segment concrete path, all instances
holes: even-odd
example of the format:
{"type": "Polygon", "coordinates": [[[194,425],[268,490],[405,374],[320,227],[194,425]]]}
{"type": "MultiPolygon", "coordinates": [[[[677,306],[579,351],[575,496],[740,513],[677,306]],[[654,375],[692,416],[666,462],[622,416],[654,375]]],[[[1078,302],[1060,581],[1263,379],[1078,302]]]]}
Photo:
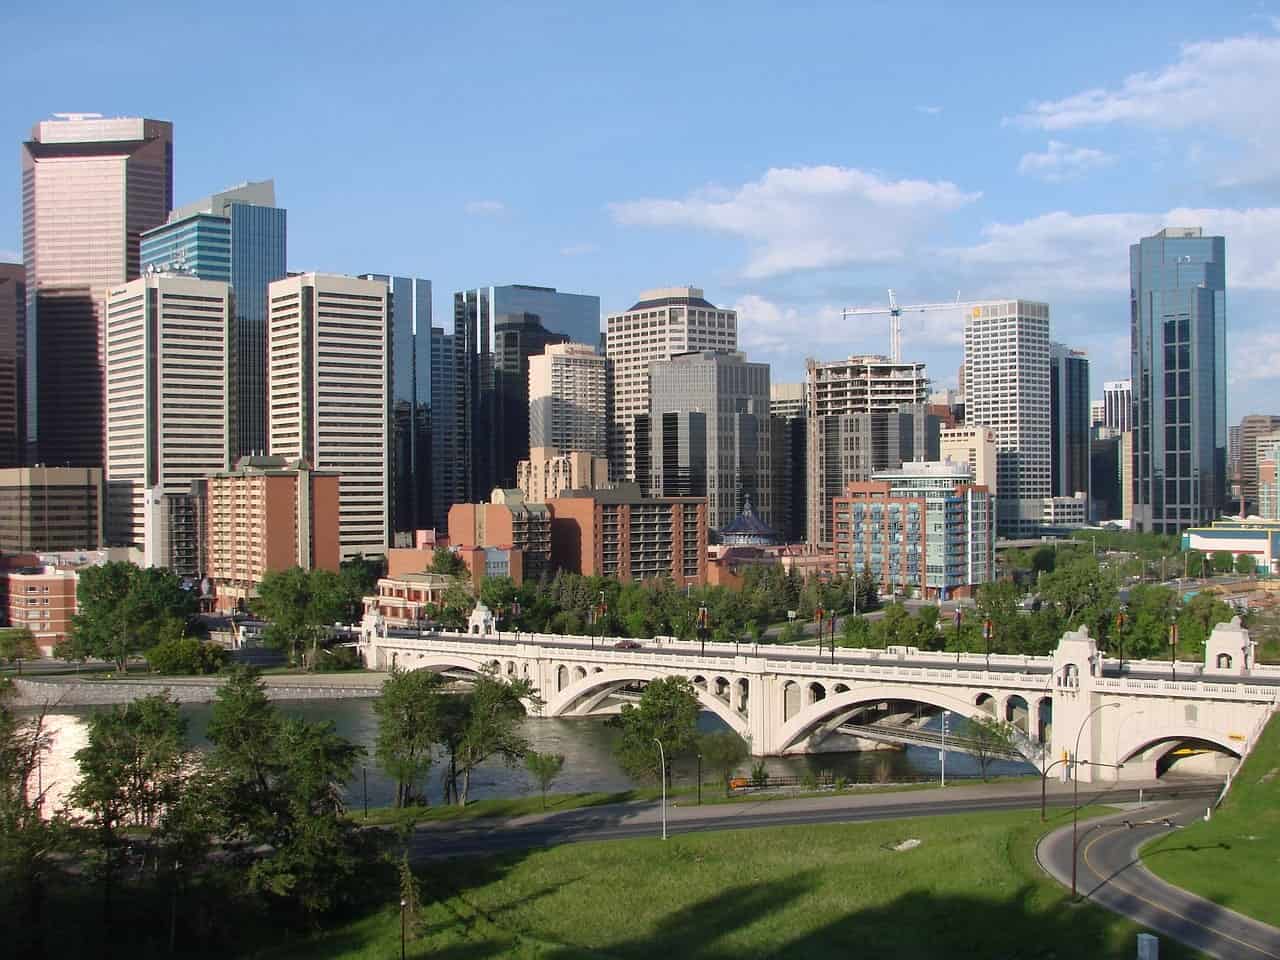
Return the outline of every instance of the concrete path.
{"type": "MultiPolygon", "coordinates": [[[[1212,957],[1253,960],[1280,960],[1280,929],[1258,922],[1159,879],[1142,865],[1138,851],[1145,843],[1203,815],[1207,803],[1199,800],[1180,800],[1080,824],[1076,867],[1078,893],[1154,931],[1175,939],[1212,957]]],[[[1068,826],[1048,834],[1038,845],[1037,858],[1043,868],[1065,886],[1071,886],[1072,828],[1068,826]]]]}

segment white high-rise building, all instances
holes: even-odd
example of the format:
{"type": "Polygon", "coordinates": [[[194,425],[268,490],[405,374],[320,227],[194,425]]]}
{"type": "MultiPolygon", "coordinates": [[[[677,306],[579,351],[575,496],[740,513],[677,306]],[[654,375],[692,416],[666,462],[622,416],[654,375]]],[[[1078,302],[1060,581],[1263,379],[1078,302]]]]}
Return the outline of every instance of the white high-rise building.
{"type": "Polygon", "coordinates": [[[554,448],[566,453],[573,451],[585,452],[600,458],[607,457],[608,403],[609,397],[608,360],[592,346],[570,342],[548,345],[542,354],[529,357],[529,449],[554,448]]]}
{"type": "Polygon", "coordinates": [[[997,300],[969,307],[965,328],[965,421],[990,427],[994,431],[997,451],[997,520],[1001,536],[1035,536],[1041,527],[1044,499],[1051,496],[1051,454],[1049,304],[1022,300],[997,300]]]}
{"type": "Polygon", "coordinates": [[[317,470],[339,473],[339,540],[341,557],[384,555],[388,541],[388,283],[339,275],[308,273],[273,282],[269,287],[268,396],[268,436],[270,453],[290,461],[303,460],[317,470]]]}
{"type": "MultiPolygon", "coordinates": [[[[105,316],[106,441],[107,539],[110,544],[141,547],[146,565],[175,566],[175,547],[169,540],[171,504],[190,495],[192,482],[230,468],[234,431],[234,307],[228,283],[171,275],[151,275],[107,290],[105,316]]],[[[177,553],[193,551],[191,543],[177,553]]]]}
{"type": "Polygon", "coordinates": [[[1104,413],[1102,426],[1111,431],[1122,432],[1132,430],[1132,379],[1103,382],[1103,402],[1104,413]]]}
{"type": "Polygon", "coordinates": [[[722,352],[737,351],[737,316],[735,311],[722,309],[706,300],[702,288],[681,286],[643,292],[639,301],[626,311],[607,316],[606,355],[612,363],[613,381],[613,433],[610,439],[610,463],[615,479],[636,479],[635,416],[648,415],[650,394],[649,365],[681,353],[710,350],[722,352]]]}

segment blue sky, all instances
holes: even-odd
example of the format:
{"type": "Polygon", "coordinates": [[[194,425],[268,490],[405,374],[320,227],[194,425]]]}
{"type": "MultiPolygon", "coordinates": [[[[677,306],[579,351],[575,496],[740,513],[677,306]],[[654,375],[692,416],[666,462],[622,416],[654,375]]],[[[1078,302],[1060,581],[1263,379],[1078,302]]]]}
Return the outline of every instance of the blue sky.
{"type": "MultiPolygon", "coordinates": [[[[627,307],[644,288],[690,281],[741,313],[743,349],[773,364],[775,381],[800,379],[804,357],[888,350],[886,322],[843,323],[840,306],[880,303],[891,286],[904,303],[1008,295],[1049,301],[1055,338],[1090,351],[1096,396],[1103,380],[1127,375],[1127,244],[1167,222],[1196,223],[1228,237],[1230,417],[1280,410],[1280,329],[1280,7],[1277,3],[991,4],[902,3],[621,5],[244,3],[201,4],[50,2],[4,6],[0,133],[13,148],[11,190],[0,191],[0,258],[20,251],[19,144],[35,121],[58,110],[151,116],[175,122],[177,203],[243,180],[272,177],[290,216],[290,269],[417,274],[435,283],[437,322],[449,326],[451,291],[484,283],[531,282],[600,295],[605,312],[627,307]]],[[[937,385],[953,384],[961,355],[959,314],[940,313],[904,324],[904,356],[926,360],[937,385]]]]}

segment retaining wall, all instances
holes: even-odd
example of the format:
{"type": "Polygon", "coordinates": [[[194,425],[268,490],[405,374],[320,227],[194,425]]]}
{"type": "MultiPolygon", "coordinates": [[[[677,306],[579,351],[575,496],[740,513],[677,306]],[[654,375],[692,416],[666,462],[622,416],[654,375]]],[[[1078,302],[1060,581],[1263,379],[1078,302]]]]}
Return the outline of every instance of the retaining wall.
{"type": "MultiPolygon", "coordinates": [[[[15,705],[35,706],[47,703],[68,706],[110,705],[128,703],[140,698],[168,691],[173,700],[185,703],[213,702],[221,683],[216,679],[158,678],[154,680],[107,681],[39,680],[13,678],[16,692],[15,705]]],[[[272,700],[322,700],[372,698],[379,694],[383,677],[362,676],[341,681],[320,683],[273,682],[271,678],[264,678],[268,698],[272,700]]]]}

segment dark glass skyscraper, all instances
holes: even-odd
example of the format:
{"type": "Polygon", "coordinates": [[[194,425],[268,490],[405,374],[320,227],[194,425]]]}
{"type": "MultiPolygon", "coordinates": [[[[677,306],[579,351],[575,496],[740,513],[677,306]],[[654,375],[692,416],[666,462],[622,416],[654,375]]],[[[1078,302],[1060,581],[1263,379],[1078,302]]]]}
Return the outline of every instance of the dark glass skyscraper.
{"type": "Polygon", "coordinates": [[[596,296],[561,293],[552,288],[523,285],[506,285],[481,288],[454,293],[454,345],[458,355],[456,406],[459,432],[467,443],[465,490],[469,501],[486,500],[493,486],[514,486],[517,462],[528,456],[528,357],[541,354],[549,343],[580,342],[598,349],[600,338],[600,303],[596,296]]]}
{"type": "Polygon", "coordinates": [[[38,443],[38,459],[50,465],[97,466],[103,465],[103,362],[101,336],[106,289],[140,276],[140,234],[164,221],[173,203],[173,128],[169,122],[137,118],[105,118],[97,114],[63,114],[37,124],[22,149],[23,243],[26,284],[28,440],[38,443]]]}
{"type": "Polygon", "coordinates": [[[267,286],[286,275],[287,211],[276,206],[273,180],[242,184],[173,211],[166,223],[145,233],[140,243],[143,271],[174,272],[232,284],[235,297],[237,366],[237,421],[236,456],[265,452],[267,419],[266,398],[267,286]]]}
{"type": "Polygon", "coordinates": [[[1225,238],[1204,236],[1200,227],[1166,229],[1131,246],[1131,364],[1135,411],[1133,463],[1135,530],[1169,535],[1214,519],[1226,500],[1226,363],[1225,238]]]}
{"type": "Polygon", "coordinates": [[[1090,488],[1089,361],[1083,351],[1074,350],[1058,343],[1050,343],[1050,360],[1051,492],[1053,496],[1071,497],[1078,492],[1088,492],[1090,488]]]}
{"type": "Polygon", "coordinates": [[[22,464],[26,455],[25,444],[26,423],[25,272],[21,264],[0,263],[0,468],[15,467],[22,464]]]}

